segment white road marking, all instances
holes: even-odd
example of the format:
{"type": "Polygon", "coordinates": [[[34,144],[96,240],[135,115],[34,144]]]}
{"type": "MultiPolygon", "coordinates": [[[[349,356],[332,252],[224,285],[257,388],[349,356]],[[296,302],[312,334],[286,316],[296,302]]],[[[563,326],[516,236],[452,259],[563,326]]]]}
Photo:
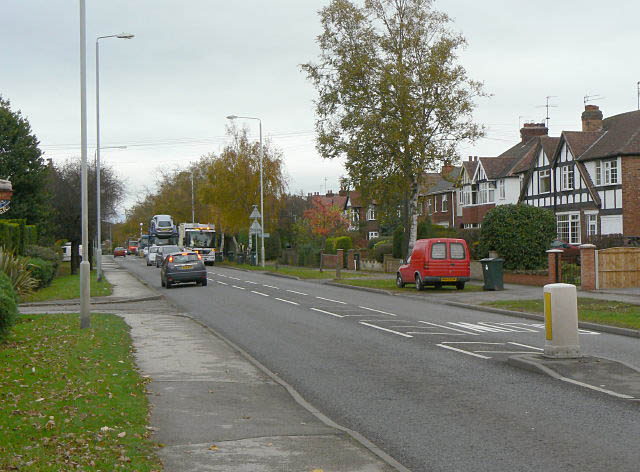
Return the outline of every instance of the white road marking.
{"type": "Polygon", "coordinates": [[[475,333],[455,328],[448,326],[438,324],[430,322],[422,321],[418,321],[418,322],[429,325],[434,326],[441,328],[458,332],[469,335],[478,335],[478,333],[475,333]]]}
{"type": "Polygon", "coordinates": [[[264,287],[266,287],[274,289],[279,289],[279,288],[274,286],[263,284],[264,287]]]}
{"type": "Polygon", "coordinates": [[[292,301],[275,297],[273,297],[277,300],[287,303],[295,305],[299,305],[299,303],[292,301]]]}
{"type": "Polygon", "coordinates": [[[474,331],[483,333],[488,332],[510,332],[514,330],[512,330],[505,328],[501,328],[476,324],[465,322],[447,322],[449,324],[474,331]]]}
{"type": "Polygon", "coordinates": [[[396,316],[398,315],[394,314],[379,310],[366,307],[362,306],[359,306],[359,308],[375,312],[388,315],[391,316],[396,316]]]}
{"type": "Polygon", "coordinates": [[[254,284],[259,284],[257,283],[252,281],[246,280],[245,279],[245,283],[254,284]]]}
{"type": "Polygon", "coordinates": [[[541,351],[544,351],[544,349],[527,345],[519,343],[513,342],[507,342],[510,344],[523,347],[529,348],[541,351]]]}
{"type": "Polygon", "coordinates": [[[242,290],[247,290],[243,287],[239,287],[239,286],[232,285],[233,288],[236,288],[242,290]]]}
{"type": "Polygon", "coordinates": [[[476,353],[486,353],[505,354],[529,354],[533,353],[530,351],[486,351],[480,350],[478,351],[473,351],[476,353]]]}
{"type": "Polygon", "coordinates": [[[564,377],[559,377],[559,381],[560,380],[577,385],[581,386],[604,393],[621,398],[626,399],[634,399],[634,397],[625,394],[621,394],[610,390],[605,389],[588,384],[572,379],[564,377]]]}
{"type": "Polygon", "coordinates": [[[407,334],[418,335],[437,335],[458,336],[464,336],[464,334],[460,333],[455,333],[435,332],[422,332],[408,331],[407,334]]]}
{"type": "Polygon", "coordinates": [[[404,337],[408,338],[412,338],[413,336],[403,333],[389,329],[375,325],[360,321],[359,323],[363,325],[367,326],[387,332],[388,332],[404,337]]]}
{"type": "Polygon", "coordinates": [[[266,294],[259,292],[255,291],[251,291],[251,292],[265,297],[270,297],[268,296],[270,295],[266,294]]]}
{"type": "Polygon", "coordinates": [[[242,280],[239,278],[229,276],[227,277],[233,280],[242,280]]]}
{"type": "Polygon", "coordinates": [[[217,283],[224,285],[229,285],[226,283],[221,281],[217,281],[217,283]]]}
{"type": "Polygon", "coordinates": [[[221,277],[224,277],[226,278],[229,277],[223,274],[217,274],[221,277]]]}
{"type": "Polygon", "coordinates": [[[214,281],[213,279],[207,278],[208,282],[209,281],[215,282],[214,281]]]}
{"type": "Polygon", "coordinates": [[[292,290],[288,290],[288,289],[285,291],[301,295],[307,296],[308,294],[292,290]]]}
{"type": "Polygon", "coordinates": [[[339,301],[322,297],[318,296],[316,296],[317,299],[321,299],[327,301],[329,301],[341,304],[346,304],[346,302],[339,301]]]}
{"type": "Polygon", "coordinates": [[[485,356],[471,352],[449,346],[442,344],[437,344],[437,346],[447,349],[462,353],[480,358],[485,359],[491,359],[491,357],[485,356]]]}
{"type": "Polygon", "coordinates": [[[341,318],[345,317],[343,315],[339,315],[334,313],[319,309],[315,308],[310,308],[311,310],[327,314],[336,317],[341,318]]]}

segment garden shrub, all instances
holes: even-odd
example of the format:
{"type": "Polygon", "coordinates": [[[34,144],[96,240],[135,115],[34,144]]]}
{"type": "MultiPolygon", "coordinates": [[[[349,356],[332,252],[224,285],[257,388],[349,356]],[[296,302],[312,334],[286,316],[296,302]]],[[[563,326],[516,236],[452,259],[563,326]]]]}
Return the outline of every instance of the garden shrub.
{"type": "Polygon", "coordinates": [[[431,233],[431,224],[429,220],[424,220],[419,222],[418,221],[417,230],[417,239],[426,239],[430,237],[431,233]]]}
{"type": "Polygon", "coordinates": [[[392,248],[392,254],[394,258],[402,258],[402,252],[404,235],[405,231],[403,226],[399,224],[396,228],[393,233],[392,248]]]}
{"type": "Polygon", "coordinates": [[[523,204],[499,205],[489,211],[483,219],[480,238],[479,251],[481,255],[488,254],[488,250],[495,250],[504,260],[504,269],[538,269],[546,266],[547,258],[546,252],[556,235],[556,223],[554,213],[550,210],[523,204]]]}
{"type": "Polygon", "coordinates": [[[12,252],[4,250],[0,250],[0,271],[7,275],[11,283],[13,288],[18,295],[24,295],[32,292],[38,286],[38,281],[31,276],[31,270],[26,259],[24,258],[18,257],[12,252]]]}
{"type": "Polygon", "coordinates": [[[62,256],[55,248],[35,245],[28,245],[25,250],[25,256],[27,257],[43,259],[44,260],[52,263],[54,267],[54,277],[57,272],[62,256]]]}
{"type": "Polygon", "coordinates": [[[42,288],[49,285],[55,276],[57,267],[52,262],[39,258],[29,258],[27,259],[31,272],[31,276],[38,281],[38,288],[42,288]]]}
{"type": "Polygon", "coordinates": [[[17,295],[13,289],[10,281],[6,274],[0,272],[0,340],[6,337],[14,323],[18,315],[17,302],[17,295]]]}
{"type": "Polygon", "coordinates": [[[459,229],[455,237],[466,240],[468,246],[473,260],[479,260],[487,255],[481,255],[479,250],[481,229],[477,228],[471,228],[467,229],[459,229]]]}
{"type": "Polygon", "coordinates": [[[325,242],[325,246],[324,251],[327,254],[335,254],[336,252],[336,239],[338,239],[333,237],[331,238],[327,238],[325,242]]]}
{"type": "Polygon", "coordinates": [[[372,238],[368,241],[367,246],[368,249],[373,249],[375,245],[381,242],[389,242],[389,238],[387,237],[379,237],[377,238],[372,238]]]}
{"type": "Polygon", "coordinates": [[[383,256],[386,254],[392,254],[393,249],[392,244],[387,241],[381,241],[374,246],[375,261],[382,263],[384,258],[383,256]]]}
{"type": "Polygon", "coordinates": [[[351,237],[347,236],[341,236],[335,238],[335,250],[342,249],[346,252],[348,250],[353,248],[353,243],[351,237]]]}

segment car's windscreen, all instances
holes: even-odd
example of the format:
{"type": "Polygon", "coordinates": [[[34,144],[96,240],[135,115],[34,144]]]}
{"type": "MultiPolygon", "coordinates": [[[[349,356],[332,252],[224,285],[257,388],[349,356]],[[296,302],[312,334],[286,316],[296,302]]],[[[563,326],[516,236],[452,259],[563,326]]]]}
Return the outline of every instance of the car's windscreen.
{"type": "Polygon", "coordinates": [[[197,254],[193,253],[188,253],[190,254],[177,254],[173,255],[173,263],[180,263],[193,262],[198,261],[198,257],[197,254]]]}
{"type": "Polygon", "coordinates": [[[159,221],[158,224],[159,227],[168,227],[172,226],[170,221],[159,221]]]}
{"type": "Polygon", "coordinates": [[[158,247],[151,247],[149,250],[150,253],[154,253],[158,251],[158,247]]]}

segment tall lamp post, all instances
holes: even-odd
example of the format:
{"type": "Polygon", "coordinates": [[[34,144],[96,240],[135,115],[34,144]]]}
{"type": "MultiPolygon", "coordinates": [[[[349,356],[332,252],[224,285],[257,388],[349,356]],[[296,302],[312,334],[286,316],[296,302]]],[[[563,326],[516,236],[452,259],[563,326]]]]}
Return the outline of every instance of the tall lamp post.
{"type": "Polygon", "coordinates": [[[238,119],[238,118],[242,119],[257,120],[259,123],[260,147],[260,199],[261,227],[261,266],[265,267],[264,235],[264,217],[263,194],[263,161],[264,155],[262,135],[262,123],[260,118],[254,117],[232,115],[228,115],[226,119],[233,120],[238,119]]]}
{"type": "Polygon", "coordinates": [[[96,196],[97,228],[97,249],[96,253],[97,265],[97,279],[99,282],[102,278],[102,272],[101,259],[102,255],[101,240],[101,218],[100,172],[100,111],[99,88],[99,40],[108,38],[131,39],[135,36],[129,33],[122,33],[114,35],[109,35],[97,37],[96,42],[96,125],[97,129],[96,150],[96,173],[97,191],[96,196]]]}
{"type": "Polygon", "coordinates": [[[87,119],[86,86],[86,5],[85,0],[80,0],[79,8],[80,18],[80,70],[81,98],[81,204],[81,229],[83,249],[82,252],[82,261],[80,264],[80,326],[82,330],[90,327],[90,268],[88,248],[88,207],[87,164],[87,119]]]}

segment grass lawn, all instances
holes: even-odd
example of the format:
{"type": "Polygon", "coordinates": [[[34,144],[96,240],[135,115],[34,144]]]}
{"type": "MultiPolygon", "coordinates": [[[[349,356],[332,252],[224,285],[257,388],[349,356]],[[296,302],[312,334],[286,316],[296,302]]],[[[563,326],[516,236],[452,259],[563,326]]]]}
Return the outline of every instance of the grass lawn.
{"type": "MultiPolygon", "coordinates": [[[[335,269],[324,269],[322,273],[317,268],[285,266],[280,266],[276,269],[275,265],[268,264],[265,268],[258,266],[254,266],[246,264],[239,264],[227,262],[217,262],[216,265],[227,267],[239,268],[243,269],[261,271],[268,271],[285,275],[289,275],[298,277],[302,279],[331,279],[335,278],[335,269]]],[[[369,274],[364,273],[348,272],[342,271],[342,277],[365,277],[369,274]]]]}
{"type": "MultiPolygon", "coordinates": [[[[397,292],[403,292],[405,293],[416,292],[415,284],[408,284],[403,288],[397,288],[395,279],[370,279],[346,280],[342,279],[334,281],[342,284],[363,287],[377,288],[397,292]]],[[[482,291],[482,286],[466,283],[464,290],[459,290],[454,286],[447,286],[437,289],[431,286],[425,286],[423,291],[427,293],[431,292],[436,293],[450,293],[463,292],[482,291]]]]}
{"type": "MultiPolygon", "coordinates": [[[[64,300],[78,298],[80,297],[80,279],[79,274],[73,275],[70,274],[70,263],[62,263],[59,268],[58,273],[50,285],[21,298],[22,303],[52,300],[64,300]]],[[[104,277],[101,282],[97,283],[96,272],[92,270],[90,275],[91,279],[91,289],[90,296],[95,297],[111,295],[112,291],[111,285],[104,277]]]]}
{"type": "MultiPolygon", "coordinates": [[[[578,316],[580,321],[584,321],[597,323],[620,327],[635,329],[640,329],[640,305],[636,305],[620,302],[580,297],[578,300],[578,316]]],[[[504,301],[486,302],[482,304],[485,305],[517,311],[537,313],[544,313],[543,301],[541,300],[524,300],[504,301]]]]}
{"type": "Polygon", "coordinates": [[[92,315],[90,330],[79,330],[79,315],[21,315],[8,338],[0,347],[0,470],[38,471],[83,470],[127,470],[148,471],[161,470],[161,465],[154,453],[154,446],[148,439],[147,421],[149,406],[145,393],[145,381],[136,370],[128,328],[123,320],[113,315],[92,315]]]}

